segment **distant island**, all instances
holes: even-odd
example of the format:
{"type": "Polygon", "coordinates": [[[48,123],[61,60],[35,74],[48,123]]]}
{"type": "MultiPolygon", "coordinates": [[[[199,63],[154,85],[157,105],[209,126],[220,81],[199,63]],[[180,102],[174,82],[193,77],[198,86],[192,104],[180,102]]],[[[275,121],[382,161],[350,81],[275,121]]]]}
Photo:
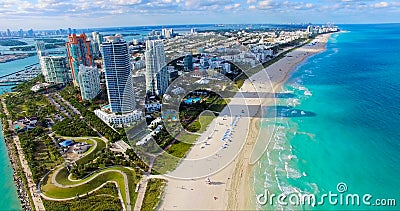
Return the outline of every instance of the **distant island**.
{"type": "Polygon", "coordinates": [[[0,46],[17,46],[28,45],[28,43],[18,40],[12,39],[0,39],[0,46]]]}
{"type": "Polygon", "coordinates": [[[24,53],[8,54],[1,54],[0,52],[0,63],[4,63],[13,61],[26,58],[32,56],[36,55],[34,54],[36,53],[24,53]]]}
{"type": "MultiPolygon", "coordinates": [[[[34,45],[31,45],[27,46],[20,46],[12,47],[8,50],[13,51],[35,51],[36,49],[34,45]]],[[[63,47],[65,46],[65,42],[64,41],[61,43],[51,43],[45,44],[46,49],[51,49],[63,47]]]]}

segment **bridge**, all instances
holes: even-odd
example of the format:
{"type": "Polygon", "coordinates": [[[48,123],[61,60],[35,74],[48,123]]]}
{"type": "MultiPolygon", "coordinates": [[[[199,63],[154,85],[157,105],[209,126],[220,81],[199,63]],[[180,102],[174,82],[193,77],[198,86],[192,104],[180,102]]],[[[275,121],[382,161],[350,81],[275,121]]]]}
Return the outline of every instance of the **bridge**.
{"type": "Polygon", "coordinates": [[[34,64],[27,66],[22,70],[17,71],[12,73],[1,76],[0,77],[0,86],[12,86],[17,85],[21,83],[26,81],[31,80],[36,77],[41,73],[38,63],[37,63],[35,64],[34,64]]]}

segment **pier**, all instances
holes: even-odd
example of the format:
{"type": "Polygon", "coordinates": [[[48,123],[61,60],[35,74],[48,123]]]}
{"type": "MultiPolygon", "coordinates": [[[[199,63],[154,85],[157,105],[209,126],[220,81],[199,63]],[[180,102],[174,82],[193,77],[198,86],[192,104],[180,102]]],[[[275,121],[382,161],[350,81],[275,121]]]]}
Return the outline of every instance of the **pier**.
{"type": "Polygon", "coordinates": [[[12,73],[1,76],[0,77],[0,86],[12,86],[17,85],[26,81],[31,80],[36,77],[41,73],[38,63],[34,64],[27,66],[22,70],[17,71],[12,73]]]}

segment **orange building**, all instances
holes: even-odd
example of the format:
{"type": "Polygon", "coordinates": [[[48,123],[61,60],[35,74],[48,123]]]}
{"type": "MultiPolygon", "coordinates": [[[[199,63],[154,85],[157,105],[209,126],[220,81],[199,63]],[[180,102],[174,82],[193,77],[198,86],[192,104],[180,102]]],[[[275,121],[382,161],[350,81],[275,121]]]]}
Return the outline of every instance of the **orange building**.
{"type": "Polygon", "coordinates": [[[66,44],[67,51],[68,55],[69,65],[71,69],[73,82],[75,86],[79,86],[78,74],[79,72],[79,67],[81,64],[85,66],[92,66],[94,65],[94,61],[92,53],[91,43],[88,39],[87,41],[87,36],[84,34],[77,35],[75,34],[70,34],[68,37],[69,41],[66,44]]]}

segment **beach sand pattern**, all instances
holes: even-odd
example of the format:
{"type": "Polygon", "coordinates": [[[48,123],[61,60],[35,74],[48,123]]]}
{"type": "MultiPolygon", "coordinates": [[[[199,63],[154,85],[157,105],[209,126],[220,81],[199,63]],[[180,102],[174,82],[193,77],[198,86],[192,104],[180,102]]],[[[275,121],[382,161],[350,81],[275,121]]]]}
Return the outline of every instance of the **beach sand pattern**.
{"type": "MultiPolygon", "coordinates": [[[[243,147],[237,156],[234,146],[228,147],[224,153],[220,153],[214,157],[210,158],[209,165],[195,166],[185,166],[185,159],[175,171],[193,169],[197,171],[206,171],[213,167],[213,163],[233,157],[236,157],[230,164],[210,177],[211,183],[206,182],[204,178],[195,179],[189,180],[169,179],[159,209],[162,210],[189,210],[195,208],[199,210],[234,210],[255,209],[255,201],[252,196],[255,195],[252,185],[253,177],[253,167],[250,163],[252,156],[254,146],[260,133],[259,129],[260,121],[267,121],[269,119],[251,118],[255,116],[260,116],[261,109],[250,111],[254,114],[247,117],[242,117],[238,124],[240,130],[236,130],[232,143],[243,143],[243,147]],[[246,129],[242,129],[241,124],[246,125],[246,129]],[[247,136],[246,140],[240,139],[247,136]]],[[[283,83],[287,80],[292,70],[310,56],[325,50],[328,39],[330,35],[326,34],[317,37],[314,41],[316,45],[305,45],[289,53],[283,58],[258,73],[251,76],[243,85],[242,90],[250,90],[253,85],[257,88],[258,93],[280,93],[283,83]],[[266,81],[272,81],[272,87],[265,86],[266,81]]],[[[270,97],[266,97],[259,100],[246,99],[248,104],[254,103],[254,107],[263,108],[275,105],[275,99],[270,97]]],[[[206,157],[215,146],[211,146],[210,151],[202,149],[201,147],[193,147],[186,158],[193,158],[206,157]]],[[[213,121],[214,126],[223,120],[221,115],[213,121]]],[[[219,133],[224,133],[230,127],[226,124],[224,129],[219,129],[219,133]]],[[[213,127],[209,127],[203,135],[212,133],[213,127]]],[[[261,138],[269,137],[274,134],[264,134],[261,138]]],[[[223,134],[215,134],[212,136],[223,136],[223,134]]],[[[234,99],[229,104],[235,104],[234,99]]],[[[276,117],[272,117],[272,122],[276,117]]]]}

